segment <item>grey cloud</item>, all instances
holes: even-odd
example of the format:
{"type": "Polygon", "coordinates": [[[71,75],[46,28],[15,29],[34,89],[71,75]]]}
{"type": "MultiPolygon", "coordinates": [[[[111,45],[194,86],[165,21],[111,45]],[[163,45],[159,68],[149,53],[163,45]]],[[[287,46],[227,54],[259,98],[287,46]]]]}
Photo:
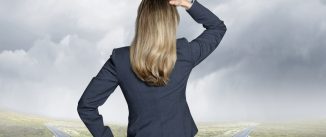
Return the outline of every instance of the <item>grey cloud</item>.
{"type": "Polygon", "coordinates": [[[123,26],[127,27],[131,22],[124,21],[132,18],[129,16],[134,16],[133,12],[138,5],[138,1],[129,2],[130,5],[137,5],[132,7],[126,7],[127,6],[124,1],[116,2],[115,8],[109,5],[112,1],[95,2],[91,4],[87,5],[87,2],[58,1],[52,3],[49,1],[37,2],[28,0],[26,1],[1,1],[0,20],[1,37],[0,40],[0,51],[5,50],[9,50],[22,49],[27,50],[33,46],[34,41],[46,35],[49,36],[52,41],[58,42],[66,36],[71,34],[75,34],[84,39],[94,42],[100,41],[106,33],[118,26],[123,26]],[[121,16],[117,17],[117,12],[121,16]],[[100,8],[104,11],[98,11],[100,8]],[[112,19],[108,18],[112,16],[112,19]],[[96,7],[99,7],[97,10],[96,7]]]}
{"type": "MultiPolygon", "coordinates": [[[[251,0],[247,1],[235,0],[222,0],[218,1],[199,1],[210,9],[226,23],[228,30],[220,45],[209,57],[193,70],[189,80],[187,95],[190,106],[196,120],[200,121],[225,120],[268,120],[280,118],[286,119],[308,117],[319,117],[326,114],[325,110],[321,109],[321,105],[326,103],[323,99],[325,88],[323,84],[326,80],[325,50],[326,21],[323,17],[326,12],[322,1],[290,0],[286,1],[278,0],[271,1],[251,0]]],[[[46,115],[76,118],[75,103],[90,79],[99,69],[101,65],[108,57],[112,48],[128,45],[134,33],[134,20],[136,16],[136,9],[140,1],[135,1],[131,4],[121,1],[111,9],[106,8],[112,1],[101,3],[94,2],[88,3],[76,3],[69,1],[57,1],[52,5],[44,1],[30,6],[30,8],[40,8],[39,12],[31,12],[25,4],[31,1],[1,1],[1,30],[0,34],[5,36],[0,38],[0,79],[1,89],[0,106],[46,115]],[[49,5],[53,6],[53,10],[47,10],[49,5]],[[43,17],[46,12],[47,17],[43,17]],[[60,98],[60,103],[56,100],[60,98]]],[[[121,109],[120,105],[124,102],[122,93],[118,89],[109,99],[103,114],[109,114],[111,120],[117,120],[126,121],[127,111],[126,105],[121,109]],[[116,109],[115,113],[112,117],[112,109],[116,109]]],[[[190,41],[203,31],[203,26],[197,23],[180,7],[181,23],[178,30],[178,37],[185,37],[190,41]]]]}
{"type": "Polygon", "coordinates": [[[326,0],[320,0],[320,2],[325,5],[326,5],[326,0]]]}
{"type": "MultiPolygon", "coordinates": [[[[240,120],[251,119],[262,120],[321,117],[325,115],[326,111],[320,105],[326,103],[321,97],[326,95],[323,91],[325,90],[324,84],[326,80],[326,61],[323,59],[326,58],[326,42],[324,38],[326,37],[326,31],[324,26],[325,18],[321,18],[326,12],[322,5],[318,4],[317,1],[279,1],[274,3],[268,8],[258,8],[255,10],[245,12],[246,8],[238,10],[231,7],[233,5],[241,5],[236,2],[230,5],[227,11],[221,13],[229,14],[228,18],[224,18],[225,23],[234,22],[228,26],[228,31],[222,43],[207,60],[195,69],[193,79],[202,80],[201,77],[218,73],[216,80],[205,92],[206,99],[209,100],[210,104],[215,104],[216,111],[212,110],[209,119],[223,120],[223,116],[227,119],[235,119],[240,120]],[[241,18],[233,15],[242,15],[241,18]],[[240,116],[247,114],[246,118],[240,116]],[[228,104],[224,106],[218,104],[228,104]],[[295,108],[300,105],[300,109],[295,108]],[[222,70],[229,70],[225,72],[222,70]]],[[[252,5],[245,1],[248,5],[253,7],[255,1],[250,1],[252,5]]],[[[198,93],[193,96],[201,96],[203,93],[198,93]]],[[[197,116],[203,118],[203,114],[197,116]]],[[[213,109],[213,105],[209,106],[213,109]]]]}

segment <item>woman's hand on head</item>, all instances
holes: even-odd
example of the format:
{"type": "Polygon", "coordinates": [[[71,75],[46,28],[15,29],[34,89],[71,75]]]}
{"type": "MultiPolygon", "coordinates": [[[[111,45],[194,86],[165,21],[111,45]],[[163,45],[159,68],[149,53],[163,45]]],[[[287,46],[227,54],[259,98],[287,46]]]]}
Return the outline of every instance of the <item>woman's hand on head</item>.
{"type": "Polygon", "coordinates": [[[192,3],[188,0],[169,0],[169,3],[172,5],[184,7],[187,11],[192,5],[192,3]]]}

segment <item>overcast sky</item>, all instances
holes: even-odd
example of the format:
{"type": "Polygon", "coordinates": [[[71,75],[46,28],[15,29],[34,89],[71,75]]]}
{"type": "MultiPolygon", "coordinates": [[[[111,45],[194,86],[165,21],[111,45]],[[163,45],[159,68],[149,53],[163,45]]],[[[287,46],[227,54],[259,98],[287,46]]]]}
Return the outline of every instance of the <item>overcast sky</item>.
{"type": "MultiPolygon", "coordinates": [[[[187,100],[195,121],[227,121],[250,120],[254,121],[269,120],[286,120],[310,118],[321,118],[326,116],[326,60],[326,0],[201,0],[197,0],[208,8],[224,21],[228,30],[218,48],[205,60],[192,71],[187,88],[187,100]]],[[[140,0],[119,1],[105,0],[0,0],[0,107],[9,108],[17,111],[43,115],[58,118],[79,119],[76,108],[78,100],[92,77],[96,75],[104,63],[109,57],[113,48],[129,45],[134,33],[134,25],[140,0]]],[[[127,105],[119,86],[102,107],[99,108],[105,122],[109,121],[121,123],[127,123],[128,111],[127,105]]],[[[182,7],[178,7],[181,19],[177,37],[185,37],[189,40],[196,38],[204,29],[201,25],[195,22],[182,7]]]]}

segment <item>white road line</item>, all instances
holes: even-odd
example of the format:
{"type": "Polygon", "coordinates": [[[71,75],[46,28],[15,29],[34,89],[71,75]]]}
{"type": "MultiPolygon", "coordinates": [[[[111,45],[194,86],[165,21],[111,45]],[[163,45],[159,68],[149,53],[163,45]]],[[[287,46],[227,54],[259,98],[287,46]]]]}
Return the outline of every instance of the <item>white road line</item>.
{"type": "Polygon", "coordinates": [[[69,135],[61,131],[55,127],[51,125],[46,124],[45,126],[52,132],[55,137],[71,137],[69,135]]]}
{"type": "Polygon", "coordinates": [[[249,137],[249,134],[253,131],[254,127],[250,127],[246,128],[243,130],[239,132],[233,136],[231,137],[249,137]]]}

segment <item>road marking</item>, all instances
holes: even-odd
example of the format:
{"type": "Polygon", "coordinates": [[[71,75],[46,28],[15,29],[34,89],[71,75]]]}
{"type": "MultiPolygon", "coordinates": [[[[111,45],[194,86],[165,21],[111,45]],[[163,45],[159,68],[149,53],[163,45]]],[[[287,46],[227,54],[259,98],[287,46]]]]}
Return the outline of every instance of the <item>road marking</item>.
{"type": "Polygon", "coordinates": [[[243,130],[239,132],[233,136],[231,137],[249,137],[249,134],[253,131],[254,127],[250,127],[246,128],[243,130]]]}
{"type": "Polygon", "coordinates": [[[62,131],[58,129],[54,126],[47,124],[44,125],[53,133],[54,137],[71,137],[69,135],[62,131]]]}

